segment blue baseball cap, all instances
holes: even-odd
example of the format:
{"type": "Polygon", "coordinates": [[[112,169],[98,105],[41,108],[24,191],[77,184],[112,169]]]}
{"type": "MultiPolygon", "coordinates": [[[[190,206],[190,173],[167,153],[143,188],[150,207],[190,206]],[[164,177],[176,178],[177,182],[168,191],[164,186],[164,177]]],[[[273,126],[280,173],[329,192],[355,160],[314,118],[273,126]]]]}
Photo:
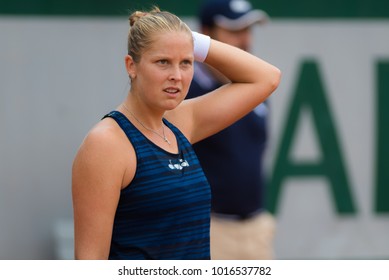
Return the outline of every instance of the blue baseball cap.
{"type": "Polygon", "coordinates": [[[261,10],[253,9],[252,4],[246,0],[205,0],[200,8],[199,17],[201,25],[210,27],[217,26],[230,30],[238,30],[243,29],[252,25],[256,23],[263,24],[269,20],[267,13],[261,10]]]}

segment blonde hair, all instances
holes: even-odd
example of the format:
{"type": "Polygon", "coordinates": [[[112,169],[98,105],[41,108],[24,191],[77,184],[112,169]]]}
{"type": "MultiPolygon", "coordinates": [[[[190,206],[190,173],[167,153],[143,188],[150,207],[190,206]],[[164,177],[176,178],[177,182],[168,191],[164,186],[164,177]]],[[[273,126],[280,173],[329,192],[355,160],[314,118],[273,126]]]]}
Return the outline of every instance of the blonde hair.
{"type": "Polygon", "coordinates": [[[149,47],[153,43],[154,35],[173,31],[186,32],[192,36],[190,28],[177,16],[169,12],[161,11],[158,7],[154,6],[151,11],[148,12],[136,11],[130,15],[129,19],[130,25],[128,36],[128,41],[127,46],[128,50],[128,54],[132,57],[135,62],[139,62],[143,51],[149,47]]]}

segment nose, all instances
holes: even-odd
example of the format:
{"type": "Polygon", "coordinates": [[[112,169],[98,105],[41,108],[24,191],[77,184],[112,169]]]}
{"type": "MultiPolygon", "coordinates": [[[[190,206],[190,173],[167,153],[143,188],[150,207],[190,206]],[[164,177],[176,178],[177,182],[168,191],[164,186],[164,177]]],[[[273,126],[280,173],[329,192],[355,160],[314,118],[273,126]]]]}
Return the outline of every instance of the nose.
{"type": "Polygon", "coordinates": [[[169,74],[169,80],[175,81],[180,80],[181,80],[182,75],[181,70],[179,66],[180,65],[172,65],[171,70],[169,74]]]}

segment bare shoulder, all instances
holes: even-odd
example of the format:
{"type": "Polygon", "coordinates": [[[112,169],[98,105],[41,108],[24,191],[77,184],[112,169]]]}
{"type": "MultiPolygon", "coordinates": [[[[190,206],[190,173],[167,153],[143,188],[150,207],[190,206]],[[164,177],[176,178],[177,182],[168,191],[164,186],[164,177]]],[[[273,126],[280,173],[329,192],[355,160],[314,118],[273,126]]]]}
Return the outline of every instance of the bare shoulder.
{"type": "Polygon", "coordinates": [[[106,118],[101,121],[92,128],[84,139],[77,153],[73,163],[73,173],[74,177],[81,177],[85,178],[92,177],[100,177],[100,180],[114,181],[121,186],[124,178],[129,172],[128,168],[136,165],[131,165],[131,159],[135,159],[135,153],[131,144],[122,130],[112,118],[106,118]]]}
{"type": "Polygon", "coordinates": [[[97,157],[106,155],[116,151],[118,147],[124,144],[125,136],[123,132],[114,120],[108,118],[101,121],[92,128],[88,133],[84,139],[81,145],[79,150],[79,154],[87,154],[91,156],[97,157]]]}

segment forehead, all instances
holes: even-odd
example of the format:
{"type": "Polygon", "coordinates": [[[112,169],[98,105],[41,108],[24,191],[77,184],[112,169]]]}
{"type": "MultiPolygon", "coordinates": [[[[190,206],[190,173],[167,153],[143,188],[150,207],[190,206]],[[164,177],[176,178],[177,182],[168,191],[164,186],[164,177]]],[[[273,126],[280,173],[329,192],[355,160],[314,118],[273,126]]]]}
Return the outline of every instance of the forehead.
{"type": "Polygon", "coordinates": [[[152,42],[149,47],[145,52],[150,53],[156,54],[175,53],[188,53],[193,54],[193,39],[191,33],[183,31],[167,31],[153,35],[152,42]]]}

